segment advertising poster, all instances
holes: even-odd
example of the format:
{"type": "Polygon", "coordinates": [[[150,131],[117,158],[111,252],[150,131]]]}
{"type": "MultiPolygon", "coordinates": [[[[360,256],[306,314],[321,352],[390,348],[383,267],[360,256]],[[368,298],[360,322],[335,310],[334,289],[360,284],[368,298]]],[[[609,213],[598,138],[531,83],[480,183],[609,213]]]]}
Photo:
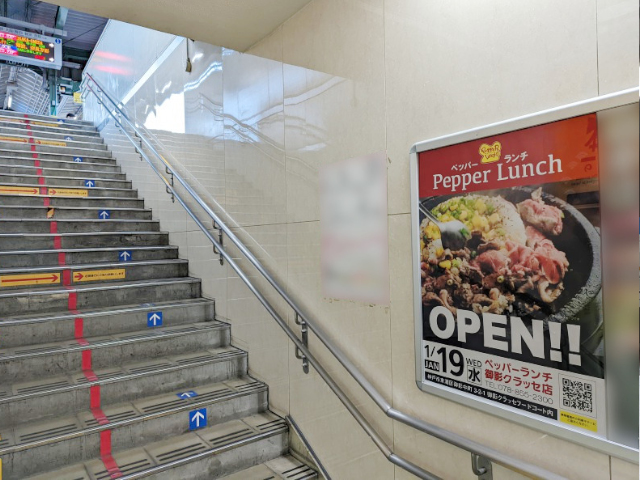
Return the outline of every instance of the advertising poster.
{"type": "Polygon", "coordinates": [[[423,152],[418,157],[419,246],[420,297],[422,330],[419,375],[424,385],[435,386],[571,429],[606,438],[604,339],[601,293],[600,203],[599,199],[597,125],[596,114],[590,114],[423,152]]]}

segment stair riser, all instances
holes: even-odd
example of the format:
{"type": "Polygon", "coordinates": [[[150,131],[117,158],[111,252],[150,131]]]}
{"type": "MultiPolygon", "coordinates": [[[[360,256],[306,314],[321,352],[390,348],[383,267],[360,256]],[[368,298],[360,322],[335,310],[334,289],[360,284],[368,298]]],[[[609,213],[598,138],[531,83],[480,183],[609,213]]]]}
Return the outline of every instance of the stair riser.
{"type": "MultiPolygon", "coordinates": [[[[1,325],[0,348],[8,348],[74,339],[76,334],[76,321],[74,315],[68,318],[56,319],[35,323],[12,325],[1,325]]],[[[153,306],[140,311],[98,315],[85,315],[79,314],[83,319],[83,336],[88,337],[96,337],[144,330],[147,326],[147,313],[154,311],[153,306]]],[[[163,312],[163,325],[168,326],[175,326],[191,324],[197,321],[207,321],[214,320],[214,304],[210,303],[174,307],[164,306],[155,307],[163,312]]]]}
{"type": "MultiPolygon", "coordinates": [[[[92,434],[11,454],[2,457],[6,473],[3,478],[7,480],[17,480],[39,473],[100,457],[100,433],[92,434]]],[[[188,433],[188,410],[112,429],[111,434],[112,452],[116,452],[140,446],[147,442],[160,441],[170,436],[188,433]]],[[[220,402],[206,403],[196,408],[207,408],[208,425],[214,425],[264,411],[267,407],[267,392],[260,392],[255,394],[238,397],[220,402]]]]}
{"type": "Polygon", "coordinates": [[[7,149],[3,150],[0,149],[0,161],[2,164],[11,159],[16,159],[22,161],[29,160],[33,163],[26,163],[28,165],[33,165],[34,160],[39,159],[44,167],[45,162],[60,162],[77,164],[80,167],[86,168],[87,165],[102,164],[116,166],[116,160],[112,158],[102,158],[104,157],[95,158],[89,155],[79,155],[83,157],[83,162],[74,162],[74,155],[50,154],[42,153],[38,153],[35,158],[32,151],[10,150],[7,149]]]}
{"type": "MultiPolygon", "coordinates": [[[[91,363],[94,370],[104,368],[119,366],[124,362],[133,362],[151,360],[168,355],[176,355],[189,353],[197,350],[229,345],[229,329],[203,329],[190,334],[166,338],[159,337],[153,340],[136,342],[117,346],[95,348],[91,350],[91,363]]],[[[67,372],[73,372],[82,371],[82,351],[67,352],[5,361],[0,358],[0,383],[20,381],[25,378],[39,378],[63,375],[67,372]]]]}
{"type": "MultiPolygon", "coordinates": [[[[36,176],[8,175],[0,175],[0,184],[24,184],[28,185],[39,184],[44,186],[55,187],[87,188],[85,184],[85,178],[78,178],[78,176],[72,176],[60,178],[43,176],[43,183],[40,183],[40,178],[36,176]]],[[[95,184],[93,188],[111,188],[124,189],[131,188],[131,181],[98,179],[87,176],[87,179],[94,180],[95,184]]]]}
{"type": "MultiPolygon", "coordinates": [[[[237,356],[215,362],[185,367],[177,371],[161,372],[100,385],[100,396],[102,404],[106,405],[135,400],[142,397],[158,395],[168,391],[193,388],[194,385],[220,382],[246,374],[247,365],[246,356],[237,356]]],[[[32,396],[16,401],[0,403],[0,418],[22,418],[34,421],[40,419],[72,414],[78,411],[86,410],[90,405],[90,388],[86,387],[47,395],[32,396]]]]}
{"type": "MultiPolygon", "coordinates": [[[[53,207],[76,207],[99,208],[106,208],[110,207],[119,208],[134,208],[139,209],[144,208],[144,201],[136,198],[112,198],[108,199],[92,198],[78,198],[48,197],[50,206],[53,207]]],[[[36,196],[22,196],[2,195],[0,198],[0,204],[8,206],[43,206],[44,202],[44,197],[36,196]]]]}
{"type": "MultiPolygon", "coordinates": [[[[49,208],[45,207],[39,208],[4,208],[0,205],[0,218],[15,219],[46,219],[49,208]]],[[[67,210],[54,208],[54,216],[49,218],[56,220],[71,219],[94,219],[98,218],[98,209],[77,209],[67,210]]],[[[122,219],[131,220],[152,220],[152,215],[151,211],[121,210],[111,210],[111,219],[118,220],[122,219]]]]}
{"type": "MultiPolygon", "coordinates": [[[[143,285],[126,288],[82,291],[77,291],[77,309],[97,308],[176,300],[190,298],[196,298],[201,297],[200,282],[184,282],[186,283],[155,285],[143,285]]],[[[28,296],[0,296],[0,316],[15,316],[39,312],[66,311],[69,306],[69,293],[64,292],[58,293],[40,293],[36,292],[28,296]]]]}
{"type": "MultiPolygon", "coordinates": [[[[105,220],[103,221],[95,220],[97,221],[86,221],[82,222],[62,221],[57,222],[58,233],[111,232],[116,232],[159,231],[159,224],[156,222],[125,222],[105,220]]],[[[51,230],[51,221],[40,221],[36,220],[19,222],[4,221],[0,220],[0,232],[5,233],[49,233],[51,230]]]]}
{"type": "MultiPolygon", "coordinates": [[[[2,254],[0,251],[0,268],[36,267],[41,266],[54,266],[59,265],[60,256],[58,252],[54,251],[45,253],[39,252],[35,254],[29,252],[17,254],[2,254]]],[[[121,261],[119,250],[107,251],[94,251],[89,250],[78,252],[69,252],[65,253],[65,266],[98,263],[116,263],[121,261]]],[[[178,250],[174,248],[159,248],[151,250],[131,250],[133,261],[178,259],[178,250]]]]}
{"type": "MultiPolygon", "coordinates": [[[[13,141],[7,142],[0,141],[0,152],[4,150],[14,150],[41,153],[52,153],[57,155],[78,156],[85,156],[101,158],[111,158],[111,152],[107,150],[105,145],[96,145],[77,142],[66,142],[68,146],[41,145],[41,144],[35,145],[35,150],[31,148],[34,144],[13,141]]],[[[57,140],[51,140],[51,142],[57,142],[57,140]]]]}
{"type": "MultiPolygon", "coordinates": [[[[134,265],[127,263],[123,263],[96,268],[78,268],[74,270],[71,268],[60,267],[55,269],[48,268],[42,271],[25,271],[16,270],[15,273],[41,273],[44,275],[48,275],[52,273],[60,273],[65,270],[70,270],[70,278],[75,279],[76,271],[87,272],[106,270],[125,270],[125,278],[116,280],[112,279],[99,280],[95,281],[79,281],[71,280],[70,286],[99,285],[103,283],[126,282],[131,282],[163,278],[173,278],[186,277],[188,274],[188,263],[183,263],[158,264],[144,265],[134,265]]],[[[25,288],[23,285],[16,287],[2,287],[0,291],[4,293],[13,290],[25,288]]],[[[49,288],[53,285],[35,285],[27,287],[35,291],[41,288],[49,288]]],[[[56,285],[62,285],[61,282],[56,285]]]]}
{"type": "MultiPolygon", "coordinates": [[[[100,171],[92,169],[87,165],[85,170],[76,169],[54,168],[42,168],[42,176],[46,177],[66,177],[84,179],[94,179],[119,180],[121,181],[126,180],[126,174],[113,171],[100,171]]],[[[3,166],[0,159],[0,174],[5,175],[9,175],[20,176],[24,175],[37,176],[37,168],[32,166],[3,166]]]]}
{"type": "MultiPolygon", "coordinates": [[[[79,130],[62,127],[49,127],[31,123],[29,126],[33,135],[41,137],[47,134],[58,134],[63,136],[70,135],[75,136],[80,135],[88,137],[101,137],[98,131],[86,129],[79,129],[79,130]]],[[[23,122],[8,121],[5,119],[0,119],[0,127],[9,130],[9,129],[18,130],[25,133],[28,132],[27,125],[23,122]]]]}
{"type": "Polygon", "coordinates": [[[43,131],[39,129],[16,128],[8,127],[0,123],[0,135],[5,136],[14,136],[27,137],[32,136],[36,139],[43,139],[65,142],[72,142],[64,138],[67,137],[72,137],[73,142],[78,142],[103,145],[104,143],[102,138],[98,135],[88,136],[83,132],[61,132],[43,131]]]}
{"type": "MultiPolygon", "coordinates": [[[[135,234],[116,234],[99,236],[85,235],[78,236],[70,235],[61,236],[61,248],[66,249],[111,247],[115,244],[124,249],[131,246],[167,246],[169,240],[168,235],[163,233],[135,234]]],[[[21,250],[25,248],[34,249],[55,249],[54,236],[50,235],[31,237],[24,237],[20,236],[12,237],[2,237],[0,234],[0,250],[8,251],[21,250]]]]}
{"type": "Polygon", "coordinates": [[[240,471],[276,458],[288,452],[288,436],[286,432],[223,452],[217,455],[209,456],[163,472],[147,477],[151,480],[211,480],[223,477],[232,473],[240,471]]]}

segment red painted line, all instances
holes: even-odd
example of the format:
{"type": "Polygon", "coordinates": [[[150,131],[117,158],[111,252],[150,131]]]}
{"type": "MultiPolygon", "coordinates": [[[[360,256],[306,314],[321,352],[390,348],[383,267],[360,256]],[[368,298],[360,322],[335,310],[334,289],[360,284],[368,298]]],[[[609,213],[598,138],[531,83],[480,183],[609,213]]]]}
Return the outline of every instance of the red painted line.
{"type": "MultiPolygon", "coordinates": [[[[37,159],[39,158],[39,156],[37,152],[33,152],[32,154],[32,158],[37,159]]],[[[38,162],[39,165],[39,160],[37,160],[38,162]]]]}
{"type": "MultiPolygon", "coordinates": [[[[84,371],[92,371],[92,351],[89,349],[87,349],[82,351],[81,362],[83,372],[84,371]]],[[[87,341],[83,339],[84,341],[84,346],[88,345],[87,341]]],[[[78,342],[81,343],[80,339],[78,342]]]]}
{"type": "Polygon", "coordinates": [[[47,189],[48,188],[40,188],[40,195],[46,195],[48,194],[47,189]]]}
{"type": "Polygon", "coordinates": [[[45,178],[41,176],[39,176],[38,179],[38,184],[41,185],[45,185],[45,178]]]}
{"type": "Polygon", "coordinates": [[[58,255],[58,260],[59,266],[65,266],[66,264],[66,253],[64,252],[59,252],[58,255]]]}
{"type": "Polygon", "coordinates": [[[74,327],[75,325],[75,338],[79,340],[84,338],[84,322],[82,317],[76,317],[74,327]]]}
{"type": "Polygon", "coordinates": [[[77,308],[77,291],[68,287],[69,291],[68,304],[68,309],[71,310],[76,310],[77,308]]]}
{"type": "MultiPolygon", "coordinates": [[[[94,417],[98,422],[101,425],[105,425],[109,423],[109,421],[107,417],[101,409],[97,408],[95,409],[91,409],[91,411],[94,417]]],[[[106,446],[109,448],[109,453],[111,453],[110,444],[110,438],[108,439],[109,445],[106,446]]],[[[100,433],[110,432],[110,430],[106,430],[106,431],[100,433]]],[[[101,439],[101,444],[102,442],[102,437],[101,439]]]]}
{"type": "Polygon", "coordinates": [[[34,161],[34,165],[36,168],[40,168],[41,166],[40,160],[36,158],[38,157],[36,156],[34,161]]]}
{"type": "Polygon", "coordinates": [[[70,269],[64,269],[62,273],[62,281],[64,286],[68,286],[72,284],[72,273],[70,269]]]}
{"type": "Polygon", "coordinates": [[[53,234],[57,234],[58,232],[58,226],[57,221],[52,221],[50,224],[50,233],[53,234]]]}
{"type": "Polygon", "coordinates": [[[43,171],[41,167],[40,169],[39,166],[36,171],[37,176],[41,176],[43,175],[43,171]]]}
{"type": "Polygon", "coordinates": [[[111,479],[115,479],[123,477],[123,475],[112,456],[110,455],[103,455],[102,460],[105,467],[109,473],[111,479]]]}
{"type": "Polygon", "coordinates": [[[50,205],[50,199],[49,197],[45,197],[43,200],[43,203],[45,207],[49,207],[50,205]]]}
{"type": "MultiPolygon", "coordinates": [[[[94,385],[90,387],[90,409],[97,409],[101,407],[100,389],[100,385],[94,385]]],[[[90,371],[85,371],[85,376],[89,378],[88,374],[96,380],[92,381],[97,381],[97,377],[93,371],[89,370],[90,371]]]]}
{"type": "Polygon", "coordinates": [[[62,248],[61,241],[61,236],[57,235],[55,235],[53,239],[53,243],[54,249],[58,250],[62,248]]]}

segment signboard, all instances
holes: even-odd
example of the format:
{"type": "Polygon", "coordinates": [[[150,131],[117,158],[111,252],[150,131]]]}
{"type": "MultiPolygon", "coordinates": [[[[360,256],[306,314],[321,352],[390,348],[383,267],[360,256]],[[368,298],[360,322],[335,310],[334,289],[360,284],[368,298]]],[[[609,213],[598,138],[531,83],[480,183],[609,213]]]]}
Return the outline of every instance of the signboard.
{"type": "Polygon", "coordinates": [[[61,39],[13,29],[4,27],[0,27],[0,59],[8,61],[12,61],[20,63],[54,69],[61,69],[62,65],[62,43],[61,39]]]}
{"type": "Polygon", "coordinates": [[[595,109],[573,116],[570,112],[512,122],[477,130],[418,144],[412,157],[412,206],[415,316],[416,324],[416,377],[418,388],[554,434],[610,451],[618,447],[606,445],[609,437],[605,363],[605,326],[602,301],[598,120],[595,109]]]}

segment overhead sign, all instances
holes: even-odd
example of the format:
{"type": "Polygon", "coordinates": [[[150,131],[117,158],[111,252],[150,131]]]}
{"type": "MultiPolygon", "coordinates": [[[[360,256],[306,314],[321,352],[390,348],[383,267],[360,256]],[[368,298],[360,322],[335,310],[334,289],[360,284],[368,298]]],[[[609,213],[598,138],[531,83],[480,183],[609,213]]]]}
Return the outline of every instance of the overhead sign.
{"type": "Polygon", "coordinates": [[[27,32],[4,27],[0,27],[0,60],[11,61],[31,65],[59,70],[62,66],[62,39],[27,32]]]}
{"type": "Polygon", "coordinates": [[[601,289],[598,123],[595,113],[510,131],[483,138],[477,134],[460,141],[443,144],[436,140],[418,145],[412,160],[413,249],[416,335],[416,378],[420,388],[514,420],[524,417],[523,424],[541,423],[541,429],[572,438],[584,434],[607,439],[607,398],[605,386],[604,321],[602,314],[601,289]]]}

